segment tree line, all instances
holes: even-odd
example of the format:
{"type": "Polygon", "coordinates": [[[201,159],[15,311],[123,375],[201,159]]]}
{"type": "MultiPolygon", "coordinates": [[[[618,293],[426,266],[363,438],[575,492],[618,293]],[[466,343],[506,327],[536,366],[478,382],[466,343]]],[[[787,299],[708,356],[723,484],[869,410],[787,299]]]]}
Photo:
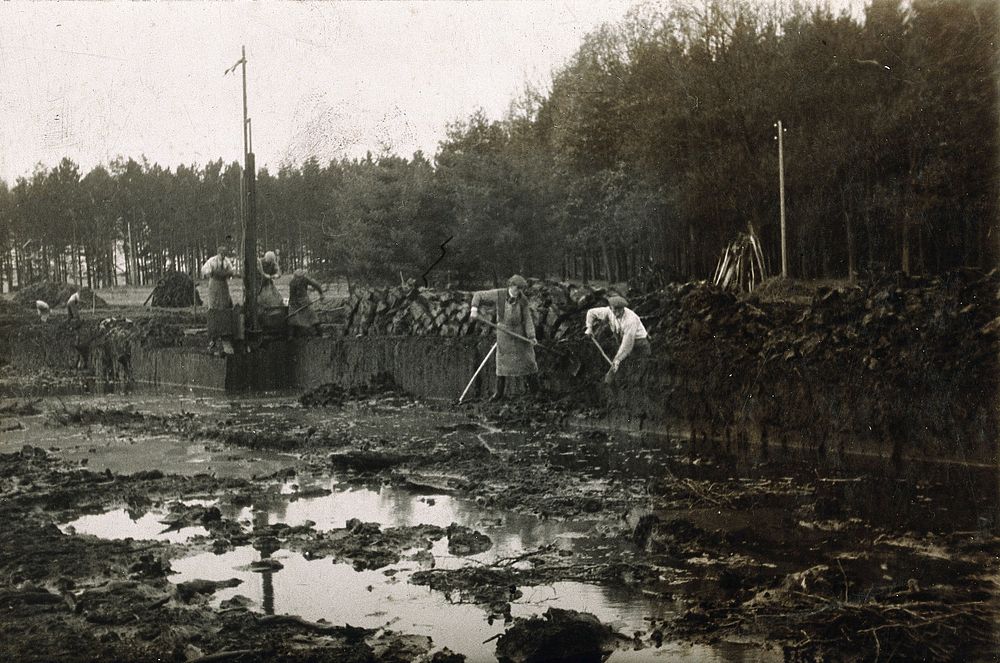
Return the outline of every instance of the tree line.
{"type": "MultiPolygon", "coordinates": [[[[672,280],[709,277],[725,245],[750,226],[758,233],[770,271],[781,271],[776,121],[782,120],[789,275],[802,278],[841,278],[888,269],[931,274],[962,266],[995,267],[993,230],[997,215],[997,4],[991,0],[873,0],[858,17],[800,3],[766,5],[738,0],[680,0],[640,4],[618,23],[604,25],[586,38],[546,91],[524,90],[502,119],[492,120],[479,111],[453,124],[434,157],[385,154],[322,164],[314,159],[256,175],[259,250],[280,250],[284,270],[302,266],[373,283],[408,278],[465,283],[501,280],[512,272],[614,281],[651,276],[672,280]]],[[[94,287],[151,281],[169,267],[193,273],[221,240],[241,238],[239,163],[167,167],[124,158],[84,173],[66,159],[0,188],[0,271],[6,284],[67,277],[94,287]]]]}

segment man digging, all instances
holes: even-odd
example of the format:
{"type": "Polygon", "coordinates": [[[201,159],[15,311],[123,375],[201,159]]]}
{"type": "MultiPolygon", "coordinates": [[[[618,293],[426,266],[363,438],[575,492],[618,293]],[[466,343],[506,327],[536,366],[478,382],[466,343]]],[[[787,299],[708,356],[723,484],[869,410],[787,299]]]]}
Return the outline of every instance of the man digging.
{"type": "Polygon", "coordinates": [[[595,319],[604,321],[619,341],[619,346],[614,358],[609,360],[612,365],[605,380],[610,382],[619,369],[622,362],[634,352],[636,356],[642,358],[650,356],[651,350],[647,332],[638,315],[627,307],[627,301],[621,296],[613,296],[608,299],[608,306],[592,308],[587,311],[585,325],[585,334],[597,343],[593,336],[593,326],[595,319]]]}

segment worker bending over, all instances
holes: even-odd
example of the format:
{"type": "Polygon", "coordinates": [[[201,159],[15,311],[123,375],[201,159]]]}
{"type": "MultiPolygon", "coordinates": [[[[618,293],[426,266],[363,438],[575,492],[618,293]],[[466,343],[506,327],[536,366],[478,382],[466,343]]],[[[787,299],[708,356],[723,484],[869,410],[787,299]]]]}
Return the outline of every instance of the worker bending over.
{"type": "Polygon", "coordinates": [[[592,336],[594,320],[601,320],[606,322],[620,344],[617,352],[612,362],[612,370],[616,372],[624,360],[634,352],[639,357],[647,357],[651,355],[651,350],[647,332],[638,315],[627,307],[627,302],[623,297],[613,296],[608,299],[609,306],[592,308],[588,310],[586,315],[585,332],[586,336],[592,336]]]}

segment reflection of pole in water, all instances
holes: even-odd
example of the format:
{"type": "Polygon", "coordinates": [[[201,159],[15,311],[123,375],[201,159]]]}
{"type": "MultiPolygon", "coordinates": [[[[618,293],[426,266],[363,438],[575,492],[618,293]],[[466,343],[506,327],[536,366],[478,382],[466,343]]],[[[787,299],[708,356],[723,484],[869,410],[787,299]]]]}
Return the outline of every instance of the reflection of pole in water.
{"type": "MultiPolygon", "coordinates": [[[[272,552],[276,549],[269,537],[264,534],[269,526],[267,510],[254,511],[253,517],[254,529],[257,534],[253,547],[259,551],[261,560],[269,559],[272,552]]],[[[265,568],[260,571],[262,579],[262,594],[263,610],[266,615],[274,615],[274,600],[273,569],[265,568]]]]}

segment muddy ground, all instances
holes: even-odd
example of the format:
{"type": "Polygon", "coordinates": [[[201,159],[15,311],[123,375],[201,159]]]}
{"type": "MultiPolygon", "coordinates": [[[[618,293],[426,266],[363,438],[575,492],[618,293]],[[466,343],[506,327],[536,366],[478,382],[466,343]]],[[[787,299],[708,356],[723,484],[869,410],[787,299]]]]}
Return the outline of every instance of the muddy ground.
{"type": "Polygon", "coordinates": [[[274,614],[240,594],[222,602],[212,599],[229,581],[198,579],[173,583],[171,567],[199,552],[221,554],[249,544],[260,553],[258,571],[282,572],[270,554],[278,549],[391,576],[408,560],[420,567],[406,578],[451,602],[481,607],[483,618],[505,629],[488,647],[498,660],[579,660],[671,658],[669,644],[717,646],[713,660],[995,660],[998,655],[996,477],[990,468],[952,467],[914,479],[908,469],[858,464],[816,469],[731,445],[603,431],[537,402],[516,399],[503,405],[422,403],[378,386],[341,395],[334,406],[304,407],[317,398],[228,399],[217,395],[185,400],[166,394],[89,395],[7,398],[0,409],[4,439],[0,461],[0,598],[0,658],[21,661],[223,661],[324,660],[337,661],[482,660],[482,653],[451,652],[424,635],[274,614]],[[238,519],[229,508],[305,498],[317,479],[333,476],[345,485],[398,487],[419,494],[426,505],[450,496],[470,500],[499,520],[522,516],[577,526],[587,545],[542,539],[515,554],[472,564],[437,564],[429,551],[440,541],[456,559],[483,553],[494,544],[480,527],[425,523],[396,528],[354,517],[338,527],[238,519]],[[588,614],[553,608],[530,617],[512,616],[524,589],[569,582],[600,586],[664,609],[627,633],[588,614]],[[204,534],[181,542],[97,538],[64,527],[82,516],[124,507],[134,520],[157,507],[170,509],[163,528],[202,527],[204,534]],[[158,456],[166,439],[203,445],[215,455],[193,468],[180,457],[158,456]]]}
{"type": "Polygon", "coordinates": [[[577,375],[540,356],[548,392],[539,400],[515,397],[504,403],[422,401],[394,390],[392,381],[267,396],[158,391],[105,391],[75,346],[89,339],[89,357],[111,357],[97,377],[127,375],[129,347],[204,347],[189,331],[205,323],[199,313],[132,310],[92,316],[81,332],[18,313],[0,320],[0,457],[0,660],[7,661],[588,661],[912,661],[1000,661],[1000,511],[995,440],[999,274],[829,290],[800,303],[747,300],[690,283],[636,300],[656,333],[654,356],[612,385],[602,385],[603,364],[587,341],[568,339],[562,346],[587,359],[577,375]],[[682,423],[684,436],[617,430],[621,411],[633,420],[664,413],[682,423]]]}

